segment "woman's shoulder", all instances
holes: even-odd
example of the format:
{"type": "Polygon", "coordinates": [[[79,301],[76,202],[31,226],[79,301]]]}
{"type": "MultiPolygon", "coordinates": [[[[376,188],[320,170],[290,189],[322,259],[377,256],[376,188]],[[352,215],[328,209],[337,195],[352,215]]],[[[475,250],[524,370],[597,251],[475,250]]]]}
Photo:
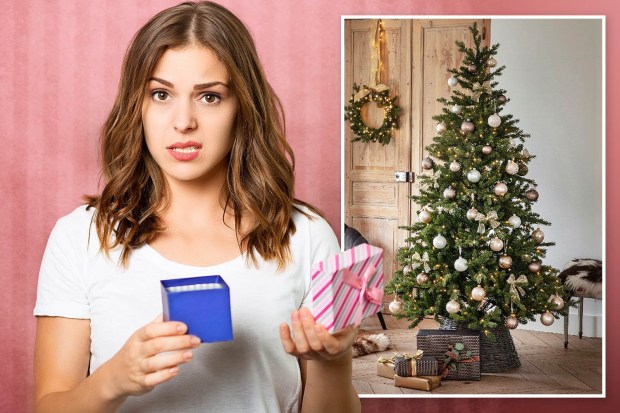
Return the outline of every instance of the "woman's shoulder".
{"type": "Polygon", "coordinates": [[[82,229],[89,228],[92,222],[93,217],[95,208],[91,207],[90,208],[86,205],[81,205],[73,210],[73,211],[63,216],[56,221],[56,226],[66,230],[77,230],[82,229]]]}

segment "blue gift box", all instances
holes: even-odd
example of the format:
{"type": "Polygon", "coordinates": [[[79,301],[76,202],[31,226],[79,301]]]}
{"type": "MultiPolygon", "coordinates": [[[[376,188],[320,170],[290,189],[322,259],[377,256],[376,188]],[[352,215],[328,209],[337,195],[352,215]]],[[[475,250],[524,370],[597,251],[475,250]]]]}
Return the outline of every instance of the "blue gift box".
{"type": "Polygon", "coordinates": [[[233,340],[229,287],[219,275],[207,276],[165,280],[161,280],[163,307],[163,315],[164,321],[179,321],[185,323],[188,327],[188,333],[199,337],[202,342],[216,342],[233,340]]]}

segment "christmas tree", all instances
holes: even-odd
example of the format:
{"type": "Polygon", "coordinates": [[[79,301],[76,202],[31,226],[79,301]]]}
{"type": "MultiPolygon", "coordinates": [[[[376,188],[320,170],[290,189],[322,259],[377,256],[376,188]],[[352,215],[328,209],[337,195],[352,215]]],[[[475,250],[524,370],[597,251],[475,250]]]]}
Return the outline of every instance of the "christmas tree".
{"type": "Polygon", "coordinates": [[[502,114],[505,104],[509,101],[496,80],[506,66],[497,67],[495,57],[499,44],[481,47],[481,36],[475,24],[470,29],[474,43],[474,48],[467,48],[463,42],[455,42],[464,58],[459,69],[451,69],[448,84],[452,89],[451,97],[438,99],[444,106],[442,113],[433,117],[437,122],[437,137],[426,149],[429,155],[421,165],[428,172],[420,176],[421,191],[411,199],[421,207],[416,224],[403,228],[411,232],[406,245],[398,250],[399,269],[385,290],[397,294],[389,309],[398,317],[411,319],[410,329],[414,327],[425,317],[432,315],[439,323],[447,320],[479,330],[492,337],[494,328],[504,325],[512,329],[541,313],[542,324],[551,325],[568,298],[555,269],[542,263],[547,247],[555,244],[545,241],[540,225],[551,225],[531,209],[538,198],[535,181],[527,177],[528,164],[533,157],[522,145],[529,136],[517,127],[518,121],[509,114],[502,114]]]}

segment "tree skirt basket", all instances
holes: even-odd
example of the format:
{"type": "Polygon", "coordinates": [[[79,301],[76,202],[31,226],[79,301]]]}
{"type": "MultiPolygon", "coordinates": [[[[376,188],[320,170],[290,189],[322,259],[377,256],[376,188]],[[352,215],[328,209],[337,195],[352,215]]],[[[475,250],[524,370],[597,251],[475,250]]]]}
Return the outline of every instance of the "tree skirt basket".
{"type": "MultiPolygon", "coordinates": [[[[483,334],[480,335],[480,363],[481,373],[497,373],[516,368],[521,365],[510,331],[505,326],[499,326],[490,330],[496,337],[495,342],[483,334]]],[[[455,330],[461,328],[467,328],[467,325],[461,325],[450,319],[444,319],[440,326],[440,330],[455,330]]]]}

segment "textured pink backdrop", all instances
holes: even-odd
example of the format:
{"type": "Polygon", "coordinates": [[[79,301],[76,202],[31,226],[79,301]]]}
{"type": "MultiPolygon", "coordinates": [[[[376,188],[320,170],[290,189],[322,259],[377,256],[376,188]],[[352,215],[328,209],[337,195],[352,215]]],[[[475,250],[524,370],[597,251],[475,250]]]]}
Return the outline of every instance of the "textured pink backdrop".
{"type": "MultiPolygon", "coordinates": [[[[0,282],[1,348],[4,356],[0,385],[0,412],[25,412],[31,410],[34,319],[32,315],[39,264],[48,234],[56,219],[76,207],[82,194],[96,191],[98,180],[96,135],[115,93],[122,54],[132,34],[150,15],[178,1],[113,1],[97,2],[48,0],[18,1],[0,0],[0,137],[4,150],[0,151],[0,209],[0,282]]],[[[607,95],[613,97],[620,94],[619,84],[615,76],[620,68],[619,24],[620,15],[613,1],[512,0],[396,1],[347,0],[253,1],[221,1],[247,23],[254,35],[270,80],[282,99],[287,115],[288,135],[297,156],[297,195],[322,207],[335,230],[340,227],[340,16],[358,14],[431,14],[435,15],[508,14],[588,14],[607,15],[607,95]]],[[[617,350],[607,352],[607,400],[485,399],[364,399],[364,412],[440,411],[444,412],[511,411],[534,410],[580,412],[584,410],[609,411],[611,405],[619,403],[617,369],[609,368],[620,363],[617,350]]],[[[612,160],[620,153],[618,141],[618,105],[614,99],[608,99],[607,148],[607,197],[608,271],[607,290],[608,298],[619,291],[615,273],[620,267],[619,256],[611,249],[619,245],[618,196],[619,163],[612,160]]],[[[620,334],[611,324],[607,331],[607,346],[620,345],[620,334]]],[[[620,310],[607,302],[607,319],[618,320],[620,310]]]]}

